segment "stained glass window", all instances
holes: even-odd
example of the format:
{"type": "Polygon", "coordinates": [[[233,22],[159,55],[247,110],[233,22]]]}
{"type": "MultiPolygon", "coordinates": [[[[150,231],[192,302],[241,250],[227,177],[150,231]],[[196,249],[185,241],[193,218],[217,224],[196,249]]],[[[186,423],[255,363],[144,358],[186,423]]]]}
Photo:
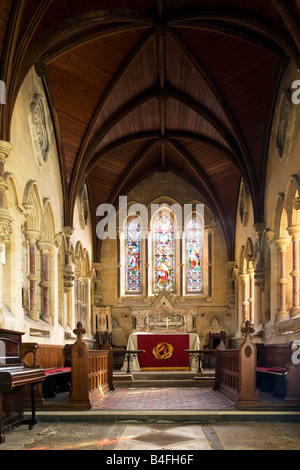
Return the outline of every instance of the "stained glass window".
{"type": "Polygon", "coordinates": [[[201,257],[201,225],[196,219],[192,219],[187,228],[187,238],[186,242],[187,246],[187,255],[188,259],[187,274],[187,291],[193,292],[200,291],[202,287],[202,280],[201,257]]]}
{"type": "Polygon", "coordinates": [[[140,291],[141,285],[141,232],[140,225],[137,221],[133,220],[128,223],[127,230],[127,253],[126,260],[127,264],[126,268],[127,274],[127,291],[135,292],[140,291]]]}
{"type": "Polygon", "coordinates": [[[163,214],[157,220],[154,227],[154,290],[158,290],[165,288],[171,291],[174,289],[174,229],[173,224],[170,218],[163,214]]]}

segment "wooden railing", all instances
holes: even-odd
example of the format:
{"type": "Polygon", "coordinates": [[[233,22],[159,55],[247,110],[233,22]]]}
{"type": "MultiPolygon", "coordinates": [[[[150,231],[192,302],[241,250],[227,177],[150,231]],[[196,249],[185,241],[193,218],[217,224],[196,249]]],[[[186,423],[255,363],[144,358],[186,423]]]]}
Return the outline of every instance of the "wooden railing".
{"type": "Polygon", "coordinates": [[[110,391],[109,376],[109,358],[110,352],[107,350],[89,350],[88,353],[88,370],[89,392],[89,397],[94,401],[106,395],[110,391]]]}
{"type": "Polygon", "coordinates": [[[77,336],[77,340],[72,346],[72,388],[70,396],[70,405],[79,408],[91,408],[108,393],[114,390],[113,377],[113,354],[111,346],[107,342],[103,345],[101,350],[88,350],[86,345],[82,340],[82,335],[86,332],[78,321],[77,328],[74,332],[77,336]]]}
{"type": "Polygon", "coordinates": [[[238,387],[239,365],[239,349],[229,350],[224,349],[220,349],[216,351],[216,364],[215,381],[214,390],[218,391],[232,402],[236,402],[238,395],[238,387]]]}

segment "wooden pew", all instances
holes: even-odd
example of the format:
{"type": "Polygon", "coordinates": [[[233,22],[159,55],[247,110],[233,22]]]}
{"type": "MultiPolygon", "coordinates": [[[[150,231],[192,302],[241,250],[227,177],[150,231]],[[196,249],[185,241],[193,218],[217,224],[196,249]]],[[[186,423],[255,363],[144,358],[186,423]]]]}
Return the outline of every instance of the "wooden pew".
{"type": "Polygon", "coordinates": [[[300,366],[292,364],[292,346],[293,342],[289,343],[277,344],[258,344],[257,347],[258,354],[257,365],[257,387],[260,391],[270,393],[275,396],[284,398],[287,403],[294,404],[300,404],[300,366]]]}
{"type": "Polygon", "coordinates": [[[258,399],[256,391],[256,346],[252,339],[251,335],[254,331],[249,321],[247,321],[241,331],[246,336],[238,349],[230,350],[219,348],[216,352],[216,365],[214,390],[224,396],[238,408],[256,406],[258,399]]]}
{"type": "MultiPolygon", "coordinates": [[[[258,403],[257,384],[260,388],[261,383],[257,381],[257,373],[261,373],[270,380],[272,378],[277,380],[276,387],[277,387],[276,394],[283,397],[286,404],[294,406],[300,406],[300,363],[292,364],[292,344],[270,344],[268,345],[256,344],[252,341],[251,334],[255,331],[251,327],[251,323],[247,322],[242,330],[245,335],[245,339],[238,349],[233,350],[219,349],[216,354],[216,366],[214,390],[217,391],[239,408],[246,407],[255,407],[258,403]],[[278,390],[280,389],[278,381],[282,379],[284,382],[284,395],[279,395],[278,390]]],[[[274,392],[274,382],[267,391],[274,392]]],[[[300,351],[296,357],[300,356],[300,351]]]]}
{"type": "Polygon", "coordinates": [[[81,322],[78,322],[77,327],[74,331],[77,337],[77,341],[73,344],[71,349],[72,365],[72,387],[70,395],[70,404],[72,407],[86,409],[91,408],[105,396],[115,389],[113,381],[113,352],[111,347],[107,340],[101,348],[101,350],[88,350],[87,345],[82,341],[82,337],[86,330],[82,328],[81,322]]]}
{"type": "Polygon", "coordinates": [[[274,396],[278,396],[284,398],[286,395],[286,382],[285,377],[287,373],[287,365],[291,363],[291,351],[290,344],[257,344],[257,388],[262,392],[272,393],[274,396]]]}
{"type": "MultiPolygon", "coordinates": [[[[26,367],[40,368],[42,364],[45,369],[45,374],[50,383],[50,389],[52,385],[51,379],[55,378],[55,383],[67,373],[70,374],[70,380],[68,379],[67,388],[70,392],[66,406],[85,409],[93,406],[106,395],[115,389],[113,381],[113,352],[107,337],[100,350],[88,350],[87,346],[82,340],[82,335],[86,332],[79,321],[77,327],[74,331],[77,337],[77,341],[73,344],[64,345],[45,345],[34,343],[24,343],[23,360],[26,367]],[[69,381],[71,386],[68,385],[69,381]]],[[[37,406],[41,407],[45,406],[42,390],[38,389],[36,396],[36,402],[37,406]]],[[[24,406],[27,404],[25,395],[24,406]]]]}
{"type": "MultiPolygon", "coordinates": [[[[37,387],[36,396],[37,404],[41,406],[44,402],[44,398],[51,398],[55,396],[57,392],[70,391],[71,385],[71,366],[70,351],[71,345],[55,345],[32,343],[23,343],[22,348],[22,353],[23,363],[25,367],[44,368],[46,378],[41,387],[37,387]]],[[[26,405],[28,400],[27,393],[25,393],[24,404],[26,405]]]]}

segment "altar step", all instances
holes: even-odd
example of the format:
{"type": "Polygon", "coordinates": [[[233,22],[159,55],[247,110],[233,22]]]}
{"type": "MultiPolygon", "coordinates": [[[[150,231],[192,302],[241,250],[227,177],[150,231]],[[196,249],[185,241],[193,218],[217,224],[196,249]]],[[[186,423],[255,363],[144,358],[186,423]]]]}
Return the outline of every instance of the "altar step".
{"type": "Polygon", "coordinates": [[[181,387],[213,387],[214,383],[215,373],[214,371],[202,372],[204,373],[175,371],[165,372],[142,372],[122,373],[114,373],[113,379],[116,388],[121,388],[154,387],[158,388],[181,387]]]}

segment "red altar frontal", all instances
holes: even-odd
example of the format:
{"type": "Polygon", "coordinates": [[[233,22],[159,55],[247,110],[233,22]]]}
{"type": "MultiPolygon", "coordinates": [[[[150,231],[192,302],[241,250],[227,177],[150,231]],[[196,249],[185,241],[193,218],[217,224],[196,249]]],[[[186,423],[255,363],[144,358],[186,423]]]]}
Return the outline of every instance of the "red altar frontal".
{"type": "Polygon", "coordinates": [[[190,369],[189,360],[189,355],[183,351],[189,348],[189,334],[158,334],[156,335],[138,335],[138,349],[142,349],[146,352],[139,355],[139,361],[141,370],[164,369],[190,369]]]}
{"type": "Polygon", "coordinates": [[[199,349],[200,344],[199,339],[197,334],[190,333],[174,334],[151,334],[138,333],[130,335],[127,347],[128,350],[133,349],[144,350],[145,352],[138,355],[131,367],[131,370],[183,370],[196,369],[197,364],[191,364],[191,359],[189,354],[185,352],[185,349],[199,349]]]}

